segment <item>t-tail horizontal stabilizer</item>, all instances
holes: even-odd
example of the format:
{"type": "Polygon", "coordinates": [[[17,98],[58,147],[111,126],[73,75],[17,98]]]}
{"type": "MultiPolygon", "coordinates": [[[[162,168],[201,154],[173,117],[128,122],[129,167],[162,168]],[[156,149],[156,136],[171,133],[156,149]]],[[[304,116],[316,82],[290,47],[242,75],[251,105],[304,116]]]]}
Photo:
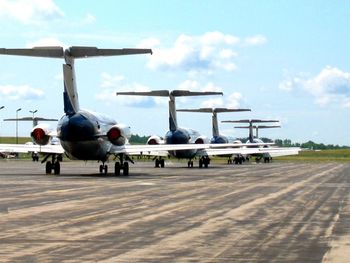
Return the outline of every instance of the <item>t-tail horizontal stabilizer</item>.
{"type": "MultiPolygon", "coordinates": [[[[252,128],[256,130],[256,136],[254,137],[259,138],[259,129],[277,128],[281,128],[281,126],[274,125],[270,126],[262,125],[253,125],[252,128]]],[[[249,129],[252,127],[248,126],[236,126],[234,128],[245,129],[249,129]]]]}
{"type": "Polygon", "coordinates": [[[39,117],[24,117],[20,118],[14,118],[4,119],[4,121],[32,121],[33,123],[33,127],[37,125],[38,125],[38,121],[58,121],[58,119],[47,118],[39,117]]]}
{"type": "Polygon", "coordinates": [[[232,120],[222,121],[222,123],[247,123],[249,124],[248,129],[249,127],[249,141],[252,142],[253,142],[254,137],[253,132],[253,124],[256,123],[263,123],[280,122],[277,120],[270,120],[252,119],[246,119],[242,120],[232,120]]]}
{"type": "Polygon", "coordinates": [[[63,47],[33,47],[35,48],[16,49],[12,49],[0,48],[0,54],[7,55],[30,56],[33,57],[37,57],[58,58],[63,58],[64,56],[64,52],[63,47]]]}
{"type": "Polygon", "coordinates": [[[215,137],[219,136],[219,130],[218,126],[217,113],[232,112],[236,112],[251,111],[251,109],[240,109],[220,108],[199,108],[197,109],[179,109],[176,111],[183,112],[197,112],[208,113],[212,113],[212,136],[215,137]]]}
{"type": "Polygon", "coordinates": [[[175,131],[178,127],[177,123],[176,110],[175,101],[175,97],[192,96],[214,95],[223,95],[223,93],[221,92],[196,92],[185,90],[175,90],[171,91],[167,90],[153,90],[155,91],[135,92],[117,92],[116,95],[129,95],[150,96],[156,96],[169,97],[169,127],[170,131],[175,131]]]}
{"type": "Polygon", "coordinates": [[[36,57],[59,58],[63,58],[67,55],[74,58],[82,58],[102,56],[118,56],[125,55],[148,54],[152,54],[152,50],[150,49],[127,48],[119,49],[101,49],[94,47],[86,47],[74,46],[64,50],[64,47],[39,47],[20,49],[10,49],[0,48],[0,54],[6,55],[10,55],[29,56],[36,57]]]}

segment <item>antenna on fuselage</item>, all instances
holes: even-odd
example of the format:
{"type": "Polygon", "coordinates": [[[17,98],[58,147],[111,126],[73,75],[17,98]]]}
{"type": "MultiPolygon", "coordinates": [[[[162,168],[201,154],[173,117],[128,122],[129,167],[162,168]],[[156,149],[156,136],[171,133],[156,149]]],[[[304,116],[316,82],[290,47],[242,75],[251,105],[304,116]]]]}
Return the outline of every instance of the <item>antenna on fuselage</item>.
{"type": "Polygon", "coordinates": [[[250,125],[246,127],[249,129],[249,142],[251,142],[251,144],[254,140],[253,129],[254,123],[264,123],[279,122],[279,120],[266,120],[256,119],[252,119],[250,120],[246,119],[244,120],[234,120],[222,121],[222,123],[247,123],[250,125]]]}
{"type": "Polygon", "coordinates": [[[185,90],[175,90],[171,91],[165,90],[153,90],[155,91],[141,92],[117,92],[116,95],[130,95],[151,96],[158,96],[169,97],[169,129],[170,131],[174,131],[178,128],[176,111],[175,98],[176,97],[193,96],[214,95],[223,95],[223,93],[221,92],[197,92],[185,90]]]}
{"type": "Polygon", "coordinates": [[[13,55],[37,57],[54,58],[64,58],[66,64],[63,64],[64,86],[64,110],[67,115],[71,115],[79,110],[79,105],[77,89],[75,78],[74,60],[78,58],[84,58],[102,56],[113,56],[130,55],[152,53],[152,49],[135,49],[131,48],[117,49],[101,49],[94,47],[86,47],[74,46],[64,50],[63,47],[38,47],[22,49],[10,49],[0,48],[0,54],[7,55],[13,55]]]}
{"type": "Polygon", "coordinates": [[[176,111],[181,112],[195,112],[208,113],[212,113],[212,136],[215,137],[219,136],[220,135],[219,132],[218,124],[217,113],[230,112],[238,112],[251,111],[251,109],[239,109],[221,108],[200,108],[196,109],[179,109],[176,111]]]}

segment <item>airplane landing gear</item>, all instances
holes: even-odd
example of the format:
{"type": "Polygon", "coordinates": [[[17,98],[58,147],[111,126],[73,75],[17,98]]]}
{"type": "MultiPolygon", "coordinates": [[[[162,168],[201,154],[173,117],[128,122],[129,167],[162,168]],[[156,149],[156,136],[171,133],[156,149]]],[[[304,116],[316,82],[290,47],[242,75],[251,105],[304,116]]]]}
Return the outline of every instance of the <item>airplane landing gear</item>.
{"type": "Polygon", "coordinates": [[[157,159],[155,159],[155,168],[160,168],[158,167],[164,168],[165,166],[165,160],[160,157],[157,159]]]}
{"type": "Polygon", "coordinates": [[[124,161],[124,158],[132,162],[133,164],[133,161],[127,156],[122,155],[124,154],[119,154],[118,157],[120,161],[121,162],[115,162],[115,167],[114,172],[115,176],[120,176],[120,172],[122,169],[124,177],[129,175],[129,163],[128,161],[124,161]]]}
{"type": "Polygon", "coordinates": [[[188,162],[188,168],[193,168],[193,162],[194,161],[190,160],[188,162]]]}
{"type": "Polygon", "coordinates": [[[202,168],[204,166],[206,168],[208,168],[209,163],[210,165],[210,160],[209,156],[202,156],[199,160],[199,168],[202,168]]]}
{"type": "Polygon", "coordinates": [[[102,175],[102,173],[106,175],[108,172],[108,167],[103,161],[103,165],[102,163],[99,167],[99,171],[102,175]]]}
{"type": "Polygon", "coordinates": [[[52,171],[55,175],[59,175],[60,173],[60,161],[62,161],[62,157],[61,155],[51,154],[52,155],[47,155],[43,160],[42,163],[46,162],[45,168],[46,174],[52,174],[52,171]],[[51,156],[51,161],[47,161],[47,159],[51,156]]]}

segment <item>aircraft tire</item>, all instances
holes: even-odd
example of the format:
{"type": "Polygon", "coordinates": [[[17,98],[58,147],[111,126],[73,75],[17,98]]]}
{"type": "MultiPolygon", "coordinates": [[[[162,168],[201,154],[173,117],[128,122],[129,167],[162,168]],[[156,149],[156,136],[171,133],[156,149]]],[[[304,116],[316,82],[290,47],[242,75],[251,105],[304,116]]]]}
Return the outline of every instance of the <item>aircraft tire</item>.
{"type": "Polygon", "coordinates": [[[165,160],[163,159],[161,160],[160,161],[160,167],[163,168],[165,167],[165,160]]]}
{"type": "Polygon", "coordinates": [[[157,158],[155,161],[155,168],[159,168],[160,166],[160,162],[157,158]]]}
{"type": "Polygon", "coordinates": [[[60,173],[60,162],[58,161],[56,161],[54,165],[54,173],[55,175],[59,175],[60,173]]]}
{"type": "Polygon", "coordinates": [[[123,167],[123,174],[124,176],[128,176],[129,174],[129,163],[128,162],[124,162],[123,167]]]}
{"type": "Polygon", "coordinates": [[[46,172],[46,174],[51,174],[52,170],[52,165],[50,161],[47,161],[46,164],[45,168],[46,172]]]}
{"type": "Polygon", "coordinates": [[[102,164],[99,166],[99,171],[102,175],[104,169],[102,168],[104,168],[102,164]]]}
{"type": "Polygon", "coordinates": [[[203,166],[203,160],[201,159],[199,159],[199,168],[202,168],[203,166]]]}
{"type": "Polygon", "coordinates": [[[115,176],[120,176],[120,171],[121,167],[119,162],[116,162],[115,165],[115,176]]]}

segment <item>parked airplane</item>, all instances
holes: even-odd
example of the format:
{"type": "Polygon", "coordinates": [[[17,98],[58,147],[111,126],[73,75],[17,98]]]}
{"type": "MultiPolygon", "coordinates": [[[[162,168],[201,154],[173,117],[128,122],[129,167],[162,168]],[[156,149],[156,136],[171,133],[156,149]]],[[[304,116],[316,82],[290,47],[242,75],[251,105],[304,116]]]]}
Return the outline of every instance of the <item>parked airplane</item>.
{"type": "Polygon", "coordinates": [[[258,138],[254,138],[253,130],[254,128],[254,123],[265,123],[280,122],[277,120],[268,120],[254,119],[248,120],[250,119],[246,119],[244,120],[232,120],[222,121],[222,123],[247,123],[250,125],[246,127],[249,129],[249,135],[247,143],[263,143],[261,142],[263,141],[258,138]]]}
{"type": "MultiPolygon", "coordinates": [[[[155,160],[155,167],[164,167],[164,160],[162,157],[170,155],[176,158],[188,159],[188,167],[193,167],[193,159],[199,156],[199,167],[208,167],[210,160],[209,156],[217,155],[240,154],[246,154],[261,153],[269,151],[279,152],[283,152],[286,150],[282,148],[274,149],[242,148],[248,144],[231,144],[227,143],[213,144],[208,144],[209,140],[206,136],[200,135],[197,131],[190,129],[180,128],[177,123],[177,118],[175,102],[175,97],[188,96],[211,95],[218,95],[214,92],[195,92],[180,90],[175,90],[171,91],[165,90],[156,90],[158,91],[140,92],[117,92],[117,95],[129,95],[152,96],[156,96],[169,97],[169,130],[166,134],[163,141],[159,136],[153,136],[146,142],[150,145],[161,145],[162,141],[166,145],[174,145],[178,143],[191,146],[200,146],[197,148],[192,148],[176,150],[158,151],[150,151],[148,155],[158,156],[159,158],[155,160]]],[[[255,145],[257,146],[268,145],[264,143],[260,143],[255,145]]]]}
{"type": "MultiPolygon", "coordinates": [[[[49,144],[52,137],[50,131],[38,126],[34,127],[31,136],[36,145],[0,144],[0,152],[31,152],[35,151],[47,154],[42,163],[46,162],[46,174],[53,173],[60,174],[60,163],[61,157],[64,152],[70,159],[89,160],[94,160],[101,161],[100,169],[100,173],[107,173],[108,169],[106,162],[111,155],[115,156],[120,160],[115,162],[114,169],[115,175],[119,175],[122,169],[124,175],[129,175],[129,165],[128,161],[133,161],[128,156],[132,154],[140,154],[147,151],[170,151],[176,155],[191,152],[198,152],[198,149],[205,150],[205,154],[209,152],[213,146],[208,144],[174,144],[182,141],[177,141],[179,137],[175,136],[166,137],[167,144],[161,145],[129,145],[128,140],[130,133],[130,127],[118,123],[114,120],[106,116],[86,110],[80,109],[76,84],[74,63],[75,59],[102,56],[130,55],[135,54],[143,54],[152,53],[152,49],[99,49],[95,47],[71,47],[67,49],[60,47],[34,47],[36,48],[18,49],[10,49],[0,48],[0,54],[53,58],[62,58],[66,61],[63,65],[64,87],[63,97],[64,107],[64,115],[59,121],[57,127],[57,136],[60,140],[60,144],[54,145],[49,144]],[[171,140],[172,144],[168,144],[171,140]],[[51,157],[51,161],[47,160],[51,157]]],[[[264,150],[256,149],[218,149],[224,154],[232,153],[232,151],[237,151],[245,153],[265,152],[268,150],[264,150]]],[[[176,112],[174,108],[171,112],[176,112]]],[[[186,134],[188,139],[190,134],[186,134]]]]}
{"type": "MultiPolygon", "coordinates": [[[[236,127],[234,128],[245,128],[249,129],[249,135],[248,140],[246,143],[251,145],[247,147],[261,147],[257,145],[263,143],[263,141],[256,136],[257,137],[254,137],[253,130],[255,127],[257,136],[258,134],[258,129],[266,127],[267,128],[276,128],[281,126],[257,126],[253,124],[258,123],[271,123],[280,122],[277,120],[270,120],[252,119],[250,120],[247,119],[243,120],[235,120],[221,121],[224,123],[246,123],[250,124],[248,126],[244,126],[236,127]]],[[[272,157],[281,156],[286,154],[282,153],[280,154],[276,152],[272,154],[267,152],[266,153],[260,154],[252,154],[250,155],[256,157],[256,161],[258,162],[262,159],[266,162],[270,162],[272,159],[272,157]]],[[[285,148],[287,152],[290,151],[293,153],[295,150],[299,151],[299,148],[285,148]]],[[[262,147],[269,147],[270,146],[266,145],[262,147]]],[[[248,158],[250,157],[245,157],[248,158]]]]}
{"type": "MultiPolygon", "coordinates": [[[[192,112],[211,113],[212,115],[212,138],[210,139],[210,143],[214,144],[221,143],[232,143],[241,144],[242,142],[238,140],[234,140],[227,137],[219,133],[219,129],[218,122],[217,113],[232,112],[238,112],[251,111],[251,109],[239,109],[219,108],[200,108],[196,109],[179,109],[176,111],[181,112],[192,112]]],[[[239,163],[238,159],[241,158],[241,155],[237,155],[234,159],[235,163],[239,163]]],[[[231,155],[228,155],[228,164],[232,163],[231,155]]]]}
{"type": "MultiPolygon", "coordinates": [[[[200,134],[199,132],[192,129],[185,128],[181,128],[178,126],[176,108],[175,99],[176,97],[191,96],[216,95],[223,95],[223,92],[196,92],[185,90],[175,90],[171,91],[165,90],[154,90],[156,91],[142,92],[117,92],[116,95],[126,95],[149,96],[160,96],[169,98],[169,131],[165,135],[163,142],[160,137],[155,135],[151,136],[147,142],[149,144],[159,144],[163,143],[168,145],[175,144],[205,144],[210,142],[207,137],[200,134]]],[[[203,165],[208,168],[209,160],[208,155],[199,149],[191,149],[187,150],[169,151],[169,154],[175,158],[188,159],[188,167],[193,167],[193,159],[196,157],[200,157],[199,162],[199,166],[202,167],[203,165]]],[[[159,158],[155,160],[155,167],[164,167],[164,160],[161,155],[163,154],[159,154],[159,158]]]]}
{"type": "Polygon", "coordinates": [[[234,141],[229,139],[229,138],[219,133],[219,129],[218,122],[217,113],[232,112],[238,112],[251,111],[251,109],[239,109],[219,108],[200,108],[196,109],[179,109],[176,111],[181,112],[192,112],[211,113],[212,115],[212,138],[210,139],[210,143],[234,143],[234,141]]]}
{"type": "Polygon", "coordinates": [[[132,161],[129,157],[130,154],[135,154],[146,151],[166,150],[191,149],[203,148],[203,146],[183,145],[128,145],[128,139],[130,135],[130,127],[118,123],[114,120],[106,116],[86,110],[81,109],[79,105],[77,88],[75,78],[75,72],[74,63],[75,59],[102,56],[111,56],[141,54],[152,54],[152,49],[99,49],[95,47],[71,47],[67,49],[60,47],[37,47],[26,49],[0,49],[0,54],[53,58],[62,58],[66,61],[63,65],[64,87],[63,97],[64,105],[64,115],[59,121],[57,127],[57,135],[60,141],[60,145],[49,145],[52,135],[49,130],[39,126],[34,127],[31,136],[33,140],[37,145],[23,145],[1,144],[0,151],[23,152],[34,151],[42,152],[47,154],[42,163],[46,161],[46,173],[60,174],[60,162],[63,151],[70,159],[89,160],[95,160],[103,162],[99,168],[101,173],[107,173],[108,169],[106,162],[111,154],[119,159],[114,166],[114,174],[119,175],[122,169],[124,175],[129,175],[129,165],[128,161],[132,161]],[[52,161],[47,161],[50,157],[52,161]]]}

